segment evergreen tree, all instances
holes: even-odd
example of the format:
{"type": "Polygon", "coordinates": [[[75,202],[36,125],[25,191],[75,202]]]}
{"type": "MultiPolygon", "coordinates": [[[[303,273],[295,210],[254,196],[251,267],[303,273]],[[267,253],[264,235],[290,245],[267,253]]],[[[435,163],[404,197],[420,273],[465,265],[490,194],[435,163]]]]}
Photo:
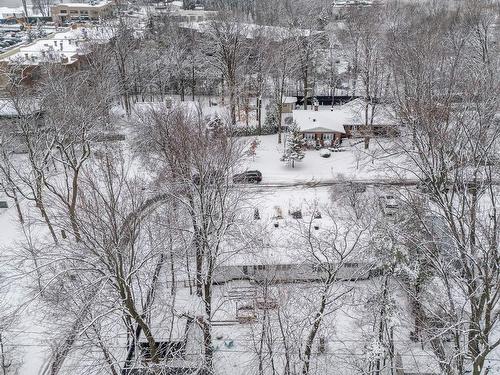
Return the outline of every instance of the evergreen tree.
{"type": "Polygon", "coordinates": [[[266,115],[264,124],[266,128],[273,129],[277,129],[278,127],[278,121],[279,121],[276,109],[276,105],[273,103],[271,103],[267,105],[266,110],[266,115]]]}
{"type": "Polygon", "coordinates": [[[291,164],[293,169],[295,161],[301,161],[305,155],[303,149],[305,144],[305,140],[295,120],[290,127],[287,136],[286,142],[286,146],[282,160],[287,162],[291,164]]]}

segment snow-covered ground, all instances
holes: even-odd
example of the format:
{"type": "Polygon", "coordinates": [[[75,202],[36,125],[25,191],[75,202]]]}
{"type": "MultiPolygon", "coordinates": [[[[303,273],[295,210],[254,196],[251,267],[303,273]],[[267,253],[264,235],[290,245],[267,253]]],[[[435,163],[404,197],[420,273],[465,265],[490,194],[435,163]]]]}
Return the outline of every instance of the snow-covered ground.
{"type": "MultiPolygon", "coordinates": [[[[330,158],[322,158],[318,150],[306,150],[304,160],[296,163],[294,168],[280,161],[284,143],[277,144],[277,135],[257,136],[258,144],[255,155],[248,156],[242,169],[259,169],[264,176],[261,186],[249,186],[248,208],[259,207],[263,221],[269,220],[275,206],[280,206],[285,214],[293,207],[306,207],[314,202],[321,206],[329,203],[331,199],[331,187],[314,187],[316,182],[359,181],[385,181],[396,177],[384,168],[385,161],[378,160],[381,149],[392,142],[386,139],[371,140],[368,152],[358,140],[343,140],[343,152],[332,152],[330,158]],[[271,185],[288,185],[303,184],[299,186],[274,187],[271,185]]],[[[17,318],[7,330],[8,345],[22,355],[23,363],[19,373],[23,375],[37,375],[47,360],[55,334],[50,330],[36,295],[32,294],[30,287],[31,277],[19,277],[17,260],[13,256],[13,252],[19,251],[24,235],[18,222],[13,202],[9,201],[10,208],[0,214],[1,258],[0,273],[7,281],[8,290],[2,289],[7,307],[0,305],[6,312],[14,310],[17,318]]],[[[366,303],[380,287],[380,278],[373,278],[369,280],[337,283],[338,292],[352,289],[325,321],[323,333],[326,341],[326,353],[316,359],[317,370],[328,369],[329,374],[350,374],[349,370],[368,360],[363,349],[370,344],[369,337],[374,331],[366,322],[367,315],[377,313],[368,309],[366,303]]],[[[227,298],[230,291],[245,288],[260,290],[262,286],[246,281],[234,281],[214,288],[215,323],[213,344],[216,349],[215,361],[219,374],[255,374],[255,338],[259,330],[259,323],[241,324],[236,321],[237,303],[246,303],[245,298],[237,300],[227,298]]],[[[396,310],[394,314],[394,337],[397,352],[401,354],[406,370],[439,373],[430,347],[409,341],[412,322],[409,316],[407,299],[401,287],[396,281],[393,286],[396,310]]],[[[292,312],[288,324],[298,326],[303,334],[307,330],[306,317],[300,322],[300,314],[308,311],[301,303],[309,302],[316,297],[314,285],[284,283],[271,286],[275,293],[283,297],[280,303],[292,312]]],[[[179,283],[176,306],[177,314],[191,309],[192,299],[186,286],[179,283]]],[[[491,361],[491,374],[500,374],[500,362],[491,361]]],[[[35,217],[38,213],[24,201],[22,206],[35,217]]],[[[78,361],[77,352],[68,361],[71,366],[78,361]]],[[[79,375],[76,369],[89,370],[77,363],[72,374],[79,375]]],[[[241,140],[249,145],[256,137],[245,137],[241,140]]],[[[283,352],[279,345],[276,349],[277,362],[283,352]]],[[[270,311],[271,319],[276,319],[276,310],[270,311]]],[[[32,238],[45,235],[43,229],[32,238]]],[[[133,165],[133,171],[140,171],[142,167],[133,165]]],[[[263,311],[256,311],[262,317],[263,311]]],[[[499,357],[491,356],[493,360],[499,357]]]]}
{"type": "MultiPolygon", "coordinates": [[[[29,279],[18,272],[19,260],[14,257],[13,251],[19,251],[25,238],[17,218],[17,214],[12,201],[7,200],[10,208],[0,213],[0,319],[7,317],[14,316],[13,320],[8,322],[7,334],[4,338],[7,349],[15,350],[15,362],[22,362],[20,374],[33,375],[37,374],[44,362],[49,343],[45,341],[46,335],[43,317],[38,310],[38,302],[35,295],[30,291],[29,279]]],[[[34,236],[45,236],[43,229],[34,236]]],[[[3,320],[0,325],[7,322],[3,320]]]]}
{"type": "Polygon", "coordinates": [[[280,161],[284,151],[286,135],[282,135],[282,143],[278,144],[278,135],[268,135],[256,137],[243,137],[244,141],[249,143],[256,139],[258,140],[255,156],[250,156],[244,166],[245,169],[251,170],[255,169],[261,171],[263,175],[262,184],[280,184],[330,182],[339,181],[343,178],[350,180],[380,180],[385,181],[398,176],[385,169],[386,159],[379,161],[377,157],[383,147],[392,141],[385,139],[371,140],[369,150],[365,150],[362,140],[356,139],[348,140],[344,138],[341,152],[331,152],[331,157],[325,158],[320,156],[320,151],[312,149],[305,151],[305,156],[303,160],[295,163],[293,168],[288,163],[280,161]]]}
{"type": "MultiPolygon", "coordinates": [[[[23,363],[19,373],[23,375],[38,375],[50,352],[51,340],[55,333],[49,330],[38,301],[29,288],[29,278],[18,278],[15,259],[11,257],[12,249],[18,250],[23,237],[13,204],[9,202],[10,208],[0,214],[0,232],[2,239],[0,272],[8,279],[9,289],[5,303],[16,310],[17,319],[7,331],[8,343],[22,358],[23,363]]],[[[381,280],[376,278],[354,282],[337,282],[338,294],[353,289],[336,306],[335,311],[326,318],[322,333],[325,337],[326,353],[318,356],[315,365],[317,370],[327,369],[329,374],[354,374],[354,369],[368,359],[363,348],[370,344],[369,338],[373,329],[368,323],[368,315],[377,313],[365,305],[380,288],[381,280]]],[[[252,324],[241,324],[237,322],[237,305],[249,302],[245,296],[235,299],[227,298],[231,291],[247,288],[261,294],[262,286],[248,281],[234,281],[214,288],[214,317],[213,344],[216,349],[215,362],[220,374],[250,374],[254,372],[256,361],[255,340],[260,331],[259,320],[252,324]]],[[[397,352],[401,354],[406,369],[416,372],[439,373],[430,347],[409,341],[412,322],[409,317],[407,300],[404,292],[395,280],[393,287],[394,295],[394,339],[397,352]]],[[[330,187],[307,188],[301,187],[256,189],[248,205],[262,207],[263,220],[267,219],[270,209],[275,205],[281,205],[286,212],[287,207],[297,207],[314,201],[325,204],[330,200],[330,187]]],[[[279,296],[283,311],[295,311],[286,323],[298,327],[304,335],[308,326],[300,315],[309,311],[300,303],[311,302],[317,290],[310,284],[284,284],[272,285],[273,293],[279,296]]],[[[180,282],[176,302],[176,313],[190,310],[192,302],[188,288],[180,282]]],[[[68,358],[68,367],[73,375],[90,369],[77,361],[77,352],[68,358]]],[[[335,165],[335,158],[321,159],[316,151],[310,151],[305,159],[314,160],[315,155],[320,163],[335,165]]],[[[276,342],[276,367],[281,367],[283,348],[276,342]]],[[[492,361],[490,374],[500,374],[498,362],[492,361]]],[[[297,173],[283,165],[282,179],[287,173],[297,173]]],[[[276,322],[276,310],[271,310],[270,319],[276,322]]],[[[271,144],[275,143],[271,137],[262,137],[271,144]]],[[[314,170],[320,177],[321,167],[316,166],[314,170]]],[[[264,310],[257,310],[257,315],[262,316],[264,310]]],[[[262,163],[260,168],[266,173],[262,163]]]]}

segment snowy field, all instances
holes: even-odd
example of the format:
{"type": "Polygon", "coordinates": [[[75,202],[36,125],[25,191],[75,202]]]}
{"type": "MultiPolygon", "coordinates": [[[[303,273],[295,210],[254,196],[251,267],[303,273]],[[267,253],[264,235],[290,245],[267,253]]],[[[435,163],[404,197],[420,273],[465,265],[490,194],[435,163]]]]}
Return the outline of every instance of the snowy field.
{"type": "Polygon", "coordinates": [[[363,150],[363,143],[359,143],[359,139],[343,140],[342,146],[343,152],[331,152],[331,156],[327,158],[321,157],[319,150],[306,150],[304,160],[295,163],[294,168],[285,162],[279,161],[283,153],[284,143],[278,144],[278,135],[268,135],[256,137],[244,137],[248,144],[257,138],[258,142],[255,156],[248,158],[245,168],[249,170],[257,169],[263,173],[262,184],[279,184],[302,183],[335,182],[342,179],[366,181],[384,181],[398,177],[383,167],[388,160],[381,161],[377,160],[377,156],[383,146],[391,142],[385,139],[372,140],[368,150],[363,150]]]}

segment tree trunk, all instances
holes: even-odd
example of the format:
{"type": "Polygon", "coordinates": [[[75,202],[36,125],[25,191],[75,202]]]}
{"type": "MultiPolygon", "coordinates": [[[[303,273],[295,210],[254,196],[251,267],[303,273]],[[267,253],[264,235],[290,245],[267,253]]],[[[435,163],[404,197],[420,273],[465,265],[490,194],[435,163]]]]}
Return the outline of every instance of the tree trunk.
{"type": "Polygon", "coordinates": [[[17,194],[15,190],[16,189],[12,189],[12,196],[16,207],[17,215],[18,213],[18,218],[21,224],[24,224],[24,219],[17,194]]]}
{"type": "Polygon", "coordinates": [[[290,375],[290,355],[287,342],[286,341],[286,334],[285,334],[283,325],[281,317],[280,310],[278,309],[277,315],[280,328],[280,332],[281,332],[284,350],[285,360],[284,371],[284,375],[290,375]]]}
{"type": "Polygon", "coordinates": [[[259,95],[259,97],[257,97],[257,115],[258,131],[258,135],[260,136],[262,132],[261,114],[262,110],[262,99],[259,95]]]}
{"type": "Polygon", "coordinates": [[[205,316],[202,321],[202,327],[204,339],[205,359],[205,367],[208,373],[209,374],[213,374],[213,351],[212,342],[211,319],[211,279],[209,274],[207,280],[203,286],[203,301],[205,305],[205,316]]]}
{"type": "Polygon", "coordinates": [[[194,65],[192,66],[191,77],[191,87],[192,101],[195,101],[195,90],[196,86],[195,71],[194,65]]]}
{"type": "Polygon", "coordinates": [[[307,88],[308,82],[308,69],[306,68],[304,72],[303,84],[304,84],[303,92],[304,100],[303,109],[306,110],[308,109],[307,98],[308,100],[308,86],[307,88]]]}
{"type": "Polygon", "coordinates": [[[47,213],[44,205],[41,199],[37,198],[36,202],[36,206],[37,206],[46,224],[53,239],[55,244],[58,244],[58,241],[57,236],[55,232],[49,217],[47,213]]]}
{"type": "Polygon", "coordinates": [[[302,370],[302,375],[309,375],[310,363],[314,341],[322,321],[327,302],[327,295],[329,287],[327,286],[323,293],[321,297],[321,301],[319,309],[315,316],[313,325],[306,342],[304,353],[304,362],[302,370]]]}
{"type": "Polygon", "coordinates": [[[225,82],[223,76],[221,79],[221,105],[222,107],[225,103],[225,82]]]}
{"type": "Polygon", "coordinates": [[[181,98],[182,103],[185,99],[185,83],[184,78],[182,78],[180,79],[181,97],[181,98]]]}
{"type": "Polygon", "coordinates": [[[236,123],[236,100],[235,87],[235,83],[231,80],[229,83],[229,91],[230,96],[229,101],[230,108],[231,124],[233,127],[236,123]]]}

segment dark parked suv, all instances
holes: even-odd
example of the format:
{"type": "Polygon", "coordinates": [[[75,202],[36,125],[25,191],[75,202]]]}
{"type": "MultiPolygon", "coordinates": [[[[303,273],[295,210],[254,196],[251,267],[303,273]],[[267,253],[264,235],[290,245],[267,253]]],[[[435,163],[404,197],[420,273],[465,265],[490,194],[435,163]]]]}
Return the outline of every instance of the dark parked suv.
{"type": "Polygon", "coordinates": [[[233,182],[236,183],[257,183],[262,181],[262,174],[260,171],[256,170],[251,170],[236,174],[233,177],[233,182]]]}

